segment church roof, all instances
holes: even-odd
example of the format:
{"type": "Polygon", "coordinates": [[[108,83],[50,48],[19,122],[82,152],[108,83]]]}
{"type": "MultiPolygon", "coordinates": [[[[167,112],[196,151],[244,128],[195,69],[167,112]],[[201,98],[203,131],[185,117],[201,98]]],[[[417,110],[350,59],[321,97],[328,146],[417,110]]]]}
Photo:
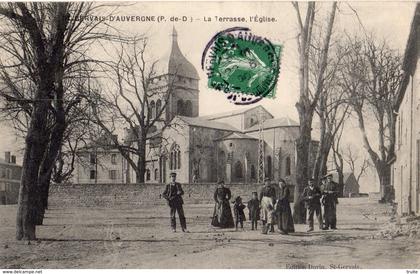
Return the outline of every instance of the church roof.
{"type": "MultiPolygon", "coordinates": [[[[299,123],[293,120],[288,117],[281,117],[283,118],[269,119],[264,121],[263,126],[264,129],[267,129],[279,127],[287,127],[289,126],[294,127],[299,126],[299,123]]],[[[257,124],[245,130],[246,132],[255,131],[259,130],[259,125],[257,124]]]]}
{"type": "Polygon", "coordinates": [[[258,139],[252,136],[247,135],[239,132],[234,132],[222,138],[216,139],[217,140],[223,140],[240,139],[247,139],[258,140],[258,139]]]}
{"type": "Polygon", "coordinates": [[[205,119],[199,117],[195,117],[177,116],[178,117],[189,125],[193,126],[216,129],[228,131],[232,131],[236,132],[239,130],[226,123],[224,123],[213,121],[209,121],[205,119]]]}
{"type": "Polygon", "coordinates": [[[200,79],[198,73],[193,64],[191,64],[183,54],[180,49],[178,44],[177,37],[178,36],[175,28],[173,28],[172,39],[172,44],[170,48],[157,63],[155,69],[159,75],[166,74],[176,75],[194,79],[200,79]]]}
{"type": "Polygon", "coordinates": [[[270,112],[267,111],[263,106],[259,105],[255,106],[246,108],[242,108],[237,110],[225,112],[214,114],[213,115],[201,116],[201,118],[209,120],[219,119],[221,118],[233,116],[242,114],[247,112],[256,108],[260,108],[267,113],[272,117],[273,117],[270,112]]]}
{"type": "MultiPolygon", "coordinates": [[[[353,173],[351,172],[343,172],[343,183],[346,184],[347,184],[349,179],[352,177],[353,177],[355,182],[357,183],[356,179],[353,173]]],[[[338,183],[339,179],[338,174],[337,172],[333,173],[332,172],[333,178],[333,180],[338,183]]]]}

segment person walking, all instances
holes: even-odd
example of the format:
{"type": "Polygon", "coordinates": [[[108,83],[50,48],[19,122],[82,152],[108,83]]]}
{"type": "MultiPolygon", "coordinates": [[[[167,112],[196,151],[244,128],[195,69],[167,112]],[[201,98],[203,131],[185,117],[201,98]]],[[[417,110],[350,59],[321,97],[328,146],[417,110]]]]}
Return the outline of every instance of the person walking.
{"type": "Polygon", "coordinates": [[[336,229],[336,224],[337,220],[336,215],[336,209],[338,202],[338,185],[335,181],[334,183],[332,174],[329,174],[323,178],[326,179],[325,183],[321,186],[322,200],[322,204],[324,207],[324,225],[323,229],[325,230],[332,229],[336,229]]]}
{"type": "Polygon", "coordinates": [[[290,204],[289,198],[290,196],[290,192],[289,188],[286,183],[283,179],[279,179],[279,189],[277,195],[276,210],[277,216],[278,228],[281,234],[287,234],[291,232],[295,232],[292,214],[290,204]]]}
{"type": "Polygon", "coordinates": [[[309,213],[308,220],[309,224],[309,228],[307,232],[310,232],[314,230],[314,212],[317,216],[319,227],[321,230],[322,228],[322,220],[321,203],[320,201],[321,197],[321,193],[320,189],[316,186],[315,185],[314,179],[310,178],[308,182],[308,186],[306,187],[305,188],[302,195],[305,202],[306,209],[307,209],[309,213]]]}
{"type": "Polygon", "coordinates": [[[214,193],[215,206],[212,220],[211,225],[216,227],[225,228],[231,228],[235,227],[229,201],[231,198],[231,193],[230,189],[224,186],[224,181],[220,181],[214,193]]]}
{"type": "Polygon", "coordinates": [[[164,191],[162,195],[167,201],[170,208],[170,212],[171,226],[173,232],[176,232],[176,211],[178,214],[181,226],[183,232],[188,232],[186,224],[186,219],[184,214],[183,205],[183,200],[182,196],[184,192],[180,183],[176,182],[176,173],[172,172],[170,175],[171,180],[166,186],[164,191]]]}

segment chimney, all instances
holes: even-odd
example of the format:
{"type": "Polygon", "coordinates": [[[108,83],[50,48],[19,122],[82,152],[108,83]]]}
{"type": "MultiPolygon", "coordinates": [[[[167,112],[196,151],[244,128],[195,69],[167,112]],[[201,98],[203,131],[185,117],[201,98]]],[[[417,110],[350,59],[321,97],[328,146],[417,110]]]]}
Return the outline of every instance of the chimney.
{"type": "Polygon", "coordinates": [[[5,159],[6,163],[10,163],[11,158],[10,155],[11,157],[11,152],[10,151],[6,151],[5,154],[5,159]]]}
{"type": "Polygon", "coordinates": [[[11,163],[16,164],[16,157],[17,156],[13,155],[11,157],[11,163]]]}

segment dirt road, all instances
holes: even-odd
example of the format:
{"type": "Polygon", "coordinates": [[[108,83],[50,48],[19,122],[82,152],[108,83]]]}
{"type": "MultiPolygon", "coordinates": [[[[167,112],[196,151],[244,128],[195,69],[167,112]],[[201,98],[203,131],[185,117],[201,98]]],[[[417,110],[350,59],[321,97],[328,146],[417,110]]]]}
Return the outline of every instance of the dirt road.
{"type": "Polygon", "coordinates": [[[364,198],[341,199],[338,209],[338,231],[317,231],[306,233],[306,225],[296,225],[296,233],[289,235],[263,235],[258,231],[250,231],[250,222],[245,224],[246,231],[236,232],[232,229],[224,230],[216,230],[209,226],[213,205],[186,205],[185,210],[190,233],[172,233],[169,228],[168,209],[164,206],[146,206],[142,208],[71,208],[65,209],[55,208],[48,210],[44,225],[39,227],[37,233],[39,240],[31,243],[14,241],[16,206],[0,206],[0,268],[346,268],[420,268],[420,241],[405,237],[398,237],[391,240],[375,237],[380,229],[384,227],[390,218],[386,213],[389,208],[364,198]]]}

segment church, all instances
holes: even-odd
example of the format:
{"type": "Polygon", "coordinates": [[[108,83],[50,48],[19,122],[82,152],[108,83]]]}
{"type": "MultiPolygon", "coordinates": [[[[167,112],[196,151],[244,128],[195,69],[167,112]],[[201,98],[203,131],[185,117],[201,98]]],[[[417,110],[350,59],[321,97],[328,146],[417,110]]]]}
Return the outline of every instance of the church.
{"type": "MultiPolygon", "coordinates": [[[[299,135],[299,124],[287,117],[276,118],[261,105],[249,106],[239,110],[214,114],[206,116],[199,116],[199,75],[194,65],[189,62],[180,49],[177,40],[177,34],[174,28],[170,48],[166,55],[159,62],[157,67],[158,75],[150,80],[155,88],[164,87],[167,83],[168,75],[176,75],[176,81],[172,87],[168,103],[162,113],[162,117],[171,123],[171,127],[162,127],[158,125],[155,134],[158,138],[151,138],[146,145],[146,160],[145,184],[163,184],[169,182],[169,175],[172,171],[177,173],[177,180],[181,183],[210,183],[223,180],[227,183],[257,183],[259,159],[260,152],[264,160],[264,176],[276,180],[283,177],[288,184],[295,185],[296,141],[299,135]]],[[[110,148],[106,150],[95,150],[96,154],[92,156],[92,151],[86,151],[86,157],[91,157],[87,161],[90,165],[78,163],[76,170],[75,183],[135,183],[136,174],[116,149],[110,148]],[[104,156],[98,157],[98,153],[104,156]]],[[[149,111],[152,116],[161,111],[163,104],[160,98],[152,98],[149,111]]],[[[124,143],[130,144],[131,132],[125,132],[124,143]]]]}

